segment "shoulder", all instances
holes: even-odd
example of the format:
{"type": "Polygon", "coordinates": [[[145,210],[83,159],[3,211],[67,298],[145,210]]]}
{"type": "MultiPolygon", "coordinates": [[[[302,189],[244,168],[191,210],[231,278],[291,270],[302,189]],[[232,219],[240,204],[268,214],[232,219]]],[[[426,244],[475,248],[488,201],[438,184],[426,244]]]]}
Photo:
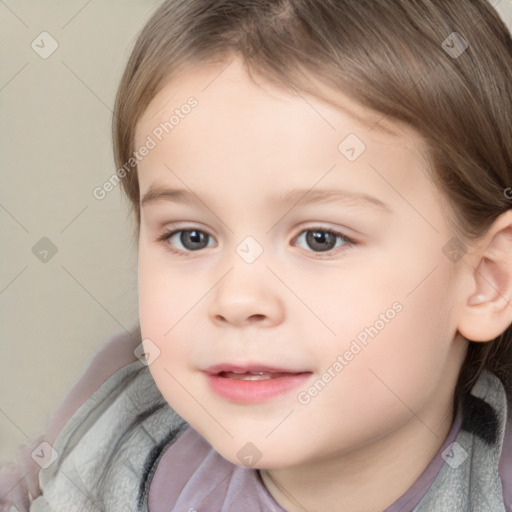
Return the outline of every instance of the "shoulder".
{"type": "Polygon", "coordinates": [[[50,443],[55,439],[62,428],[79,407],[106,381],[119,369],[137,360],[134,351],[141,342],[140,333],[121,332],[114,335],[102,343],[90,359],[82,372],[64,398],[52,413],[44,436],[50,443]]]}
{"type": "Polygon", "coordinates": [[[40,471],[39,482],[45,501],[53,512],[65,511],[69,512],[92,510],[136,510],[141,498],[141,482],[147,459],[160,445],[179,435],[187,424],[168,405],[157,388],[147,366],[136,359],[118,369],[100,385],[72,415],[59,432],[51,449],[55,461],[40,471]]]}
{"type": "Polygon", "coordinates": [[[501,454],[499,464],[499,472],[503,485],[503,493],[506,512],[512,512],[512,409],[512,401],[509,401],[508,420],[506,424],[501,454]]]}
{"type": "Polygon", "coordinates": [[[124,332],[115,334],[102,343],[97,350],[90,358],[83,370],[63,399],[49,414],[49,419],[43,431],[22,443],[17,448],[17,453],[14,459],[8,461],[0,459],[0,506],[2,510],[7,506],[15,506],[21,509],[25,509],[27,503],[41,494],[38,477],[42,464],[38,457],[44,454],[54,442],[57,436],[67,422],[79,408],[93,393],[119,369],[137,360],[135,350],[141,340],[138,330],[134,333],[124,332]]]}
{"type": "Polygon", "coordinates": [[[507,494],[509,489],[510,475],[509,469],[502,473],[500,465],[503,461],[505,443],[510,440],[510,431],[506,432],[508,409],[505,389],[499,377],[485,370],[479,376],[470,393],[461,396],[460,407],[462,422],[455,441],[438,455],[445,461],[431,486],[414,511],[421,512],[436,510],[450,511],[471,510],[501,512],[512,512],[507,494]]]}
{"type": "Polygon", "coordinates": [[[471,395],[481,399],[480,403],[476,402],[467,412],[470,419],[466,425],[485,442],[484,446],[490,452],[495,452],[495,464],[503,495],[503,504],[506,512],[512,512],[512,397],[508,396],[503,384],[497,376],[489,372],[484,372],[479,379],[471,395]],[[477,424],[480,428],[475,428],[477,424]]]}

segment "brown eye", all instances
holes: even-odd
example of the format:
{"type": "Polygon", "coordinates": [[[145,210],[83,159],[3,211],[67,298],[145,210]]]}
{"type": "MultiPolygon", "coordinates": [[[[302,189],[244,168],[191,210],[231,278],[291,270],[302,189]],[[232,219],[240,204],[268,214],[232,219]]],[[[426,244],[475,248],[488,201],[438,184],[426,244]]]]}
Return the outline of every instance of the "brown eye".
{"type": "Polygon", "coordinates": [[[184,253],[198,251],[205,248],[215,246],[213,238],[207,233],[201,230],[195,229],[190,229],[188,230],[178,230],[166,233],[159,237],[158,241],[163,242],[171,247],[168,248],[178,253],[184,253]]]}
{"type": "Polygon", "coordinates": [[[308,250],[319,253],[331,251],[333,249],[340,247],[352,245],[354,243],[342,234],[328,229],[310,229],[302,232],[296,239],[296,244],[308,250]]]}
{"type": "Polygon", "coordinates": [[[194,251],[197,250],[202,249],[208,246],[209,239],[209,235],[201,231],[197,230],[185,230],[180,232],[179,238],[182,245],[188,250],[194,251]]]}
{"type": "Polygon", "coordinates": [[[331,233],[327,231],[308,231],[306,235],[306,241],[309,247],[314,250],[322,252],[332,250],[336,245],[337,237],[331,233]]]}

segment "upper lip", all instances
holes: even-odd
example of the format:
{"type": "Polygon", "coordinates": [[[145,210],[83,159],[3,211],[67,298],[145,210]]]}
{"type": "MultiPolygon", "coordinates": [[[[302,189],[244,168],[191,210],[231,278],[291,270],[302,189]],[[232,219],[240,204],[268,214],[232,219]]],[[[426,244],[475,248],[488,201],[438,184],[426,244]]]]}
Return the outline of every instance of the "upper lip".
{"type": "Polygon", "coordinates": [[[295,374],[302,373],[306,373],[306,371],[286,368],[274,367],[266,364],[260,363],[234,364],[230,363],[221,363],[207,367],[204,372],[214,375],[224,372],[234,372],[238,373],[253,372],[285,373],[295,374]]]}

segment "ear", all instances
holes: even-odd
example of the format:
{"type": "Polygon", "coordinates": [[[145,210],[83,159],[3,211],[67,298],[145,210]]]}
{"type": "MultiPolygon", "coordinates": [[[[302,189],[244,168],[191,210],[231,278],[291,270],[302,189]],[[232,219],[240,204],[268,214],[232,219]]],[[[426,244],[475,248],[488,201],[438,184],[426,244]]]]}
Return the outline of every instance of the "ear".
{"type": "Polygon", "coordinates": [[[465,298],[458,324],[458,330],[466,339],[477,342],[491,341],[504,332],[512,323],[512,210],[508,210],[497,218],[488,232],[478,243],[475,252],[471,253],[465,261],[470,265],[467,276],[470,281],[468,288],[470,291],[465,298]]]}

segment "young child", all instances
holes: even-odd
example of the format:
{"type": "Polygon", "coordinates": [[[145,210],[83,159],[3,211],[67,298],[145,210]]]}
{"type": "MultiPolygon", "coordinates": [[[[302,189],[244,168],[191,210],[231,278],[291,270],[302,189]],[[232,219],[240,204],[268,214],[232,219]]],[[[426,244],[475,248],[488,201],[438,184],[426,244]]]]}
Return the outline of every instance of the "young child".
{"type": "Polygon", "coordinates": [[[493,7],[484,0],[167,0],[154,13],[137,41],[118,90],[114,121],[114,148],[120,184],[133,205],[139,256],[140,338],[120,337],[96,356],[81,383],[91,394],[58,431],[33,448],[48,463],[19,499],[19,509],[34,511],[203,511],[512,512],[512,495],[512,265],[512,38],[493,7]],[[93,377],[93,369],[108,357],[110,368],[93,377]]]}

